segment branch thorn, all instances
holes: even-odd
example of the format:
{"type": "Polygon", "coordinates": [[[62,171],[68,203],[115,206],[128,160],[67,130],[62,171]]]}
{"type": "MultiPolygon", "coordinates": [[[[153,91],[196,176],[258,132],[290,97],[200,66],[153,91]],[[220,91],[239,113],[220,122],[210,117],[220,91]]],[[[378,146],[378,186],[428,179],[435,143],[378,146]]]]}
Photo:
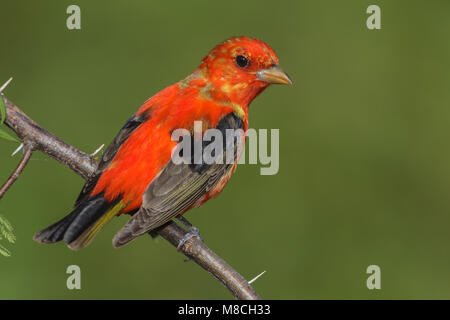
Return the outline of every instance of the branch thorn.
{"type": "Polygon", "coordinates": [[[11,157],[15,156],[24,146],[24,145],[22,142],[19,147],[11,154],[11,157]]]}
{"type": "Polygon", "coordinates": [[[6,88],[13,79],[13,77],[10,77],[12,78],[8,78],[10,79],[6,81],[0,88],[0,93],[6,88]]]}
{"type": "Polygon", "coordinates": [[[94,156],[103,149],[105,144],[103,144],[91,154],[92,158],[94,156]]]}
{"type": "Polygon", "coordinates": [[[258,275],[254,278],[252,280],[248,281],[249,284],[253,283],[255,281],[265,273],[267,272],[265,271],[264,271],[258,275]]]}

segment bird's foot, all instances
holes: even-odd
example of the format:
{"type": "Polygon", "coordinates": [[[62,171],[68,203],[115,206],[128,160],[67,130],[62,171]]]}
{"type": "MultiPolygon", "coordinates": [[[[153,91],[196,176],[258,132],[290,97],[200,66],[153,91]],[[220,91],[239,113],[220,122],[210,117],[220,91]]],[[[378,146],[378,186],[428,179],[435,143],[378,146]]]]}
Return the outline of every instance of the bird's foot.
{"type": "Polygon", "coordinates": [[[177,245],[177,250],[180,251],[187,241],[193,237],[198,237],[202,242],[203,240],[203,238],[202,238],[198,229],[199,228],[194,227],[188,220],[181,216],[177,218],[180,222],[182,222],[184,226],[186,226],[189,230],[189,231],[179,242],[178,247],[177,245]]]}
{"type": "Polygon", "coordinates": [[[177,245],[177,249],[179,252],[184,245],[185,245],[188,240],[194,237],[198,237],[202,242],[203,240],[199,232],[198,228],[194,227],[190,227],[189,230],[189,231],[179,242],[178,247],[177,245]]]}

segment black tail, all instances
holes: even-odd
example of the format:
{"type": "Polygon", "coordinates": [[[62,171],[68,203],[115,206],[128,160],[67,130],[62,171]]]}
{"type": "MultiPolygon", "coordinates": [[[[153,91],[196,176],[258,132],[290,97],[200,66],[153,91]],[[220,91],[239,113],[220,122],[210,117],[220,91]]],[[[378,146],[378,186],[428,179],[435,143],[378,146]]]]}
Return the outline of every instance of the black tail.
{"type": "MultiPolygon", "coordinates": [[[[41,243],[55,243],[63,240],[71,249],[79,249],[87,245],[99,228],[96,228],[95,232],[79,245],[73,246],[70,245],[93,227],[100,218],[120,201],[120,198],[117,201],[109,202],[103,197],[103,194],[99,194],[88,198],[81,203],[68,215],[59,221],[35,234],[34,240],[41,243]]],[[[106,219],[102,224],[107,223],[106,219]]]]}

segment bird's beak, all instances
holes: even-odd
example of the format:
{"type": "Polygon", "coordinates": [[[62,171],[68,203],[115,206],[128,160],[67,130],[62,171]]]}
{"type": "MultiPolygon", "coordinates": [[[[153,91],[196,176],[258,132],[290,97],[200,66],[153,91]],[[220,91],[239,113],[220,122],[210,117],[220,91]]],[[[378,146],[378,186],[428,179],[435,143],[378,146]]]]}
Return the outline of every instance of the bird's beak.
{"type": "Polygon", "coordinates": [[[265,82],[272,84],[287,84],[291,85],[293,83],[292,82],[289,76],[277,65],[273,65],[273,66],[267,69],[263,69],[258,71],[257,74],[258,79],[265,82]]]}

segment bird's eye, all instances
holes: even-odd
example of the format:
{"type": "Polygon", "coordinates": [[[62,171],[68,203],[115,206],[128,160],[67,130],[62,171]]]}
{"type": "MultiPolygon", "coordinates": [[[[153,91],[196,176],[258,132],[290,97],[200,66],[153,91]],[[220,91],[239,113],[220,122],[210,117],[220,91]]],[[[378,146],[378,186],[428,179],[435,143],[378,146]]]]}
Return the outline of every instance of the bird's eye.
{"type": "Polygon", "coordinates": [[[249,61],[248,58],[242,55],[237,55],[235,59],[236,64],[241,68],[244,68],[248,66],[249,65],[249,61]]]}

